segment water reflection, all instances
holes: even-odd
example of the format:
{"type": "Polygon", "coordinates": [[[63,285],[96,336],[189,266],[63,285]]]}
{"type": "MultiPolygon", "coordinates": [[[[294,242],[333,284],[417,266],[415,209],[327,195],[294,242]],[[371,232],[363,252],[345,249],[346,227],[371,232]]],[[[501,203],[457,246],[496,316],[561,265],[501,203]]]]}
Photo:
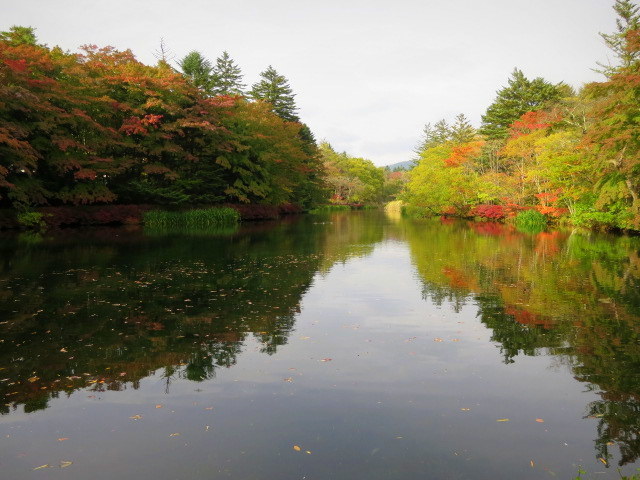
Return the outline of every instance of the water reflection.
{"type": "Polygon", "coordinates": [[[450,307],[455,314],[471,306],[499,349],[504,363],[517,365],[519,357],[547,355],[571,369],[575,378],[598,396],[583,413],[585,418],[597,418],[596,457],[613,460],[612,445],[620,450],[619,464],[633,463],[640,457],[640,239],[558,231],[527,234],[505,225],[444,220],[419,222],[387,220],[375,213],[362,212],[288,218],[283,222],[246,225],[233,232],[148,232],[138,228],[70,230],[41,235],[6,235],[0,238],[0,413],[7,414],[45,410],[53,399],[87,388],[95,392],[139,389],[144,378],[160,375],[167,393],[178,379],[201,382],[215,378],[219,369],[233,367],[254,342],[262,355],[273,355],[289,343],[304,300],[317,278],[325,278],[336,265],[345,266],[351,259],[369,256],[377,246],[390,243],[408,249],[426,303],[450,307]]]}
{"type": "Polygon", "coordinates": [[[598,457],[608,460],[612,457],[608,448],[615,443],[621,450],[620,465],[637,461],[640,453],[640,238],[624,237],[556,231],[527,235],[507,226],[494,223],[449,222],[414,224],[407,227],[407,237],[415,264],[424,283],[424,295],[437,304],[446,299],[458,308],[470,302],[477,305],[479,318],[492,332],[492,340],[497,342],[506,363],[512,363],[518,355],[552,354],[572,367],[576,379],[585,383],[588,389],[598,393],[601,400],[590,403],[584,417],[598,418],[596,448],[598,457]]]}

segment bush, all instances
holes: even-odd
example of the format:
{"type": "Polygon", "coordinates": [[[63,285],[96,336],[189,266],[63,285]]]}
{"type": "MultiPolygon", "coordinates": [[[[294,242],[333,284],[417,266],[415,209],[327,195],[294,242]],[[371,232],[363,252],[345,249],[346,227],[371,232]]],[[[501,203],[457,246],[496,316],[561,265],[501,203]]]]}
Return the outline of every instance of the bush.
{"type": "Polygon", "coordinates": [[[483,218],[488,219],[497,220],[504,219],[507,215],[507,210],[501,205],[476,205],[469,213],[470,216],[483,218]]]}
{"type": "Polygon", "coordinates": [[[536,210],[527,210],[519,212],[515,218],[516,227],[524,231],[531,232],[537,232],[541,231],[545,229],[547,225],[547,218],[542,214],[536,210]]]}
{"type": "Polygon", "coordinates": [[[24,212],[17,215],[17,220],[20,226],[25,227],[29,229],[34,229],[39,230],[45,228],[46,224],[44,220],[44,214],[37,212],[24,212]]]}

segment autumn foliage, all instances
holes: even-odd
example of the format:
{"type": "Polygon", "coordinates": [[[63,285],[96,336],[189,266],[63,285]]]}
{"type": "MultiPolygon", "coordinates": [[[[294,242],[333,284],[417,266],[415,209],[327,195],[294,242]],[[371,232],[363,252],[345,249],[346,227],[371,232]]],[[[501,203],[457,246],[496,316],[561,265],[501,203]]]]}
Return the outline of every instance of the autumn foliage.
{"type": "Polygon", "coordinates": [[[57,48],[0,41],[0,207],[14,209],[34,208],[43,206],[117,204],[147,204],[174,205],[244,203],[274,205],[287,203],[309,206],[322,196],[322,165],[315,144],[301,137],[301,123],[285,121],[272,112],[270,106],[261,101],[251,102],[240,96],[207,97],[164,61],[152,66],[144,65],[129,51],[119,51],[111,47],[84,46],[78,55],[57,48]]]}

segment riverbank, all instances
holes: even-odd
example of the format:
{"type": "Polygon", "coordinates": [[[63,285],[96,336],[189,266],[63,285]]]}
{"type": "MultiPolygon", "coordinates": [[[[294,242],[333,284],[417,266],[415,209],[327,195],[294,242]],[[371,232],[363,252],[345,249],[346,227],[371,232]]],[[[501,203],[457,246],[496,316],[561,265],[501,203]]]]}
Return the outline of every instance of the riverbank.
{"type": "MultiPolygon", "coordinates": [[[[144,223],[144,213],[154,210],[169,210],[166,206],[154,205],[92,205],[88,206],[67,206],[45,207],[36,208],[25,214],[12,209],[0,209],[0,230],[6,229],[43,228],[47,229],[52,228],[83,226],[112,225],[135,225],[144,223]]],[[[225,204],[221,205],[194,205],[186,209],[169,209],[173,211],[181,211],[204,208],[226,207],[231,208],[238,212],[241,221],[250,221],[273,220],[285,215],[302,213],[303,209],[299,206],[293,204],[271,205],[241,204],[225,204]]]]}

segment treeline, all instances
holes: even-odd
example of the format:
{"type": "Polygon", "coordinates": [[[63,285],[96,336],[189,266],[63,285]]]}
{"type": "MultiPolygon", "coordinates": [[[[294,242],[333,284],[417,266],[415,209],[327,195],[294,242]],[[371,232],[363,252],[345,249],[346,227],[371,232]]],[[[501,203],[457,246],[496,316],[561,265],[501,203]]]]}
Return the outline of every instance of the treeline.
{"type": "Polygon", "coordinates": [[[297,116],[294,96],[285,78],[269,66],[249,93],[244,92],[239,69],[225,52],[214,67],[194,51],[180,62],[182,73],[173,68],[162,53],[156,65],[151,66],[138,62],[130,50],[122,51],[109,47],[84,46],[77,54],[39,44],[31,27],[13,27],[8,31],[0,33],[0,207],[23,211],[44,205],[145,204],[178,206],[227,203],[294,204],[307,208],[325,198],[323,162],[312,134],[297,116]]]}
{"type": "Polygon", "coordinates": [[[417,164],[411,173],[403,199],[415,213],[472,216],[499,219],[516,215],[523,210],[536,210],[549,219],[556,219],[580,226],[640,230],[640,8],[629,0],[617,0],[614,6],[617,16],[617,31],[611,34],[600,34],[616,59],[616,65],[600,65],[607,81],[585,85],[578,93],[564,83],[553,84],[541,78],[529,79],[518,68],[513,72],[506,86],[497,92],[497,97],[482,118],[481,128],[476,131],[462,114],[452,126],[443,120],[425,127],[423,139],[417,150],[417,164]]]}
{"type": "Polygon", "coordinates": [[[382,204],[394,199],[401,191],[406,181],[405,171],[392,171],[387,168],[375,166],[372,161],[358,157],[353,157],[345,152],[337,153],[328,142],[322,141],[319,146],[324,166],[327,187],[330,193],[330,202],[337,204],[382,204]]]}

